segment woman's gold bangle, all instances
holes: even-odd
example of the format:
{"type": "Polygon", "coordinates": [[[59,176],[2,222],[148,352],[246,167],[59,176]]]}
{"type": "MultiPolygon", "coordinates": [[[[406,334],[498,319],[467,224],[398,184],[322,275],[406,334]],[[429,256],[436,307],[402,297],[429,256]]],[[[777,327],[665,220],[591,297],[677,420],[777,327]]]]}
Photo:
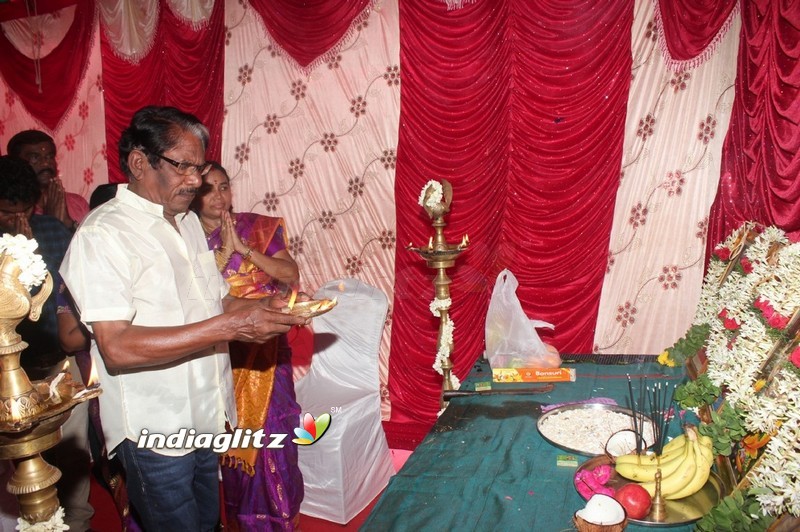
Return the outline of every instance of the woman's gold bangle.
{"type": "Polygon", "coordinates": [[[252,248],[250,248],[248,247],[245,253],[242,256],[244,261],[245,260],[249,260],[252,253],[252,248]]]}

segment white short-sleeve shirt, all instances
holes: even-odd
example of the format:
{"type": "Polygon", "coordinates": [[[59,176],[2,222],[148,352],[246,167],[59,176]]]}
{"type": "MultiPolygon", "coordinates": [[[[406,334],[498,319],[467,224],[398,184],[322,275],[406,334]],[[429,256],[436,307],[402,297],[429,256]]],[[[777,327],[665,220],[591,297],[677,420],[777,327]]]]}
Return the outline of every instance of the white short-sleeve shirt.
{"type": "MultiPolygon", "coordinates": [[[[120,185],[116,197],[90,213],[75,234],[62,264],[60,272],[79,310],[81,320],[90,330],[93,322],[127,320],[138,326],[177,326],[201,321],[223,313],[222,298],[228,293],[228,286],[217,269],[213,253],[209,250],[198,217],[192,212],[176,216],[179,232],[163,217],[163,208],[128,190],[126,185],[120,185]]],[[[227,344],[223,342],[179,361],[160,366],[109,372],[93,339],[90,352],[103,392],[100,398],[100,412],[107,448],[111,451],[126,438],[136,442],[145,428],[150,433],[173,434],[184,428],[214,434],[224,432],[226,419],[235,427],[236,417],[231,370],[227,344]]],[[[185,455],[188,449],[153,449],[162,455],[185,455]]]]}

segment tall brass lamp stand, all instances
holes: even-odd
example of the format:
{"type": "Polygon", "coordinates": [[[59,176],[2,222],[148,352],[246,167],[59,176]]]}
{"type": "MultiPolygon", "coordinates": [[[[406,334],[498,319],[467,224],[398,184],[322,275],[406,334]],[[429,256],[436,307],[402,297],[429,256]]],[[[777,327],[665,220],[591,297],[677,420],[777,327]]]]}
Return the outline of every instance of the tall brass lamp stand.
{"type": "MultiPolygon", "coordinates": [[[[447,268],[455,266],[456,260],[469,244],[468,236],[464,236],[459,244],[448,243],[444,234],[444,228],[447,224],[444,220],[445,215],[449,212],[452,199],[452,187],[448,181],[442,179],[442,183],[430,182],[421,194],[420,202],[432,220],[434,235],[430,238],[427,247],[414,247],[410,242],[407,249],[416,253],[425,260],[428,267],[437,271],[433,281],[435,292],[435,298],[431,306],[434,315],[438,312],[440,319],[437,341],[437,359],[441,364],[441,373],[443,377],[442,392],[453,389],[451,377],[453,365],[450,356],[453,350],[453,324],[448,311],[452,305],[449,288],[451,281],[446,272],[447,268]]],[[[443,393],[440,399],[440,409],[445,407],[443,393]]]]}

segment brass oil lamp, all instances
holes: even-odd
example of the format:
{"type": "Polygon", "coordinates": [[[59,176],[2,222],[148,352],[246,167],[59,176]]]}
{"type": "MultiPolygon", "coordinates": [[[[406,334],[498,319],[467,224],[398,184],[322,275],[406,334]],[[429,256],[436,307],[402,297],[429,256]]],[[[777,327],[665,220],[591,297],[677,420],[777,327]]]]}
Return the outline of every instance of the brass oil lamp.
{"type": "Polygon", "coordinates": [[[40,453],[56,445],[61,437],[61,426],[67,421],[73,407],[100,394],[99,386],[86,387],[73,381],[66,371],[46,380],[31,382],[20,364],[20,354],[28,345],[14,329],[26,316],[34,321],[38,320],[43,305],[52,290],[52,278],[48,274],[38,293],[33,298],[19,279],[21,269],[11,255],[3,252],[0,256],[0,459],[13,460],[15,472],[7,484],[7,490],[18,498],[21,518],[31,524],[49,520],[59,508],[55,484],[61,476],[60,470],[43,460],[40,453]]]}
{"type": "Polygon", "coordinates": [[[421,198],[422,206],[431,218],[434,234],[429,240],[427,246],[415,247],[411,243],[405,248],[416,253],[425,260],[428,267],[437,271],[433,281],[435,292],[434,306],[438,311],[440,322],[437,340],[437,353],[444,353],[441,363],[443,381],[440,408],[444,408],[443,392],[453,390],[451,375],[453,366],[450,356],[453,350],[452,327],[449,312],[451,303],[449,286],[451,281],[446,272],[447,268],[454,267],[458,257],[469,245],[468,235],[463,236],[461,242],[457,244],[448,243],[444,235],[445,215],[449,213],[452,199],[452,185],[444,179],[440,184],[432,182],[424,189],[421,198]],[[432,200],[439,189],[442,197],[439,201],[432,200]]]}

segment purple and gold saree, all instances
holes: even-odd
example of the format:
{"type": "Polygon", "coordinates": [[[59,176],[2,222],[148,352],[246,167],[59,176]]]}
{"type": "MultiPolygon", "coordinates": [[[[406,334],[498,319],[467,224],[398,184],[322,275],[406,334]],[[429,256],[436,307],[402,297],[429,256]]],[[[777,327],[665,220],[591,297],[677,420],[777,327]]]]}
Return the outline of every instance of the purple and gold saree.
{"type": "MultiPolygon", "coordinates": [[[[303,483],[297,460],[297,446],[291,442],[294,427],[299,426],[300,408],[296,401],[292,377],[291,354],[285,335],[265,344],[231,342],[230,349],[239,427],[253,430],[264,429],[265,434],[288,433],[282,449],[252,448],[234,449],[224,455],[222,471],[226,521],[231,530],[293,530],[303,493],[303,483]]],[[[237,235],[248,246],[270,256],[286,248],[285,229],[282,219],[250,213],[236,213],[234,218],[237,235]]],[[[280,290],[277,281],[235,253],[220,270],[230,286],[231,296],[256,299],[273,295],[280,290]]],[[[222,246],[221,231],[217,229],[206,237],[210,248],[216,250],[222,246]]]]}

